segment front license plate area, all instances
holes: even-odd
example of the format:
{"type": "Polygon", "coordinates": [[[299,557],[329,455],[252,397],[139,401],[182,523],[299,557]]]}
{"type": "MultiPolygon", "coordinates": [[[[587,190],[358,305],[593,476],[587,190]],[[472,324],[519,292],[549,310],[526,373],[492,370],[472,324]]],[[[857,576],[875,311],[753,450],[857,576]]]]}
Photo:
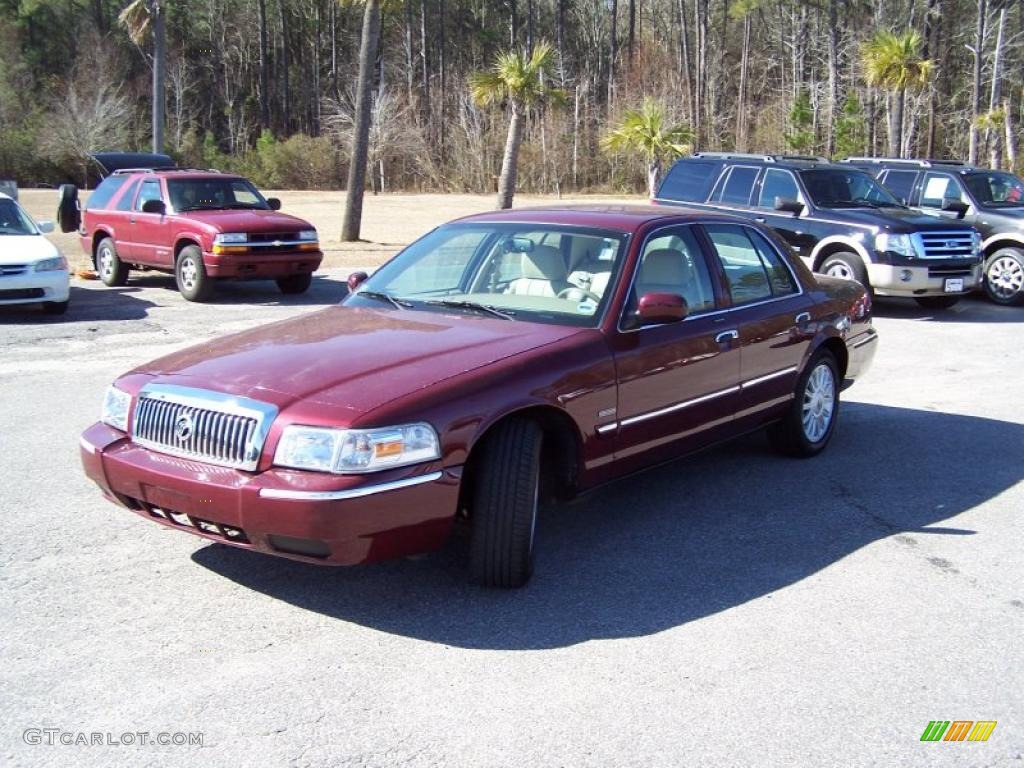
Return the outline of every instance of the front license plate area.
{"type": "Polygon", "coordinates": [[[944,289],[946,293],[961,293],[964,289],[964,283],[963,278],[947,278],[945,281],[944,289]]]}
{"type": "Polygon", "coordinates": [[[142,485],[144,499],[148,504],[166,511],[190,515],[196,512],[189,496],[151,485],[142,485]]]}

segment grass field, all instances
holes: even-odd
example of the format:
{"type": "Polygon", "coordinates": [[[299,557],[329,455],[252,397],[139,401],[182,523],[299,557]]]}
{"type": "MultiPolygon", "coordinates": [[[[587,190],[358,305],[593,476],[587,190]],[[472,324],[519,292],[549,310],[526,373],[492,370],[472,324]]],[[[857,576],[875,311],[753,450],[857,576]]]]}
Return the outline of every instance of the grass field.
{"type": "MultiPolygon", "coordinates": [[[[283,211],[310,221],[318,230],[325,255],[323,268],[375,266],[384,262],[401,248],[431,229],[451,219],[494,209],[495,195],[446,194],[407,194],[365,195],[362,228],[363,243],[343,243],[339,240],[345,193],[340,191],[266,191],[266,195],[281,198],[283,211]]],[[[55,220],[58,194],[54,189],[25,189],[19,191],[19,201],[33,217],[39,220],[55,220]]],[[[613,203],[646,204],[646,198],[639,196],[625,197],[583,196],[558,200],[553,196],[520,195],[516,197],[516,207],[548,204],[613,203]]],[[[56,232],[49,236],[62,250],[74,267],[85,267],[90,263],[81,248],[76,235],[56,232]]]]}

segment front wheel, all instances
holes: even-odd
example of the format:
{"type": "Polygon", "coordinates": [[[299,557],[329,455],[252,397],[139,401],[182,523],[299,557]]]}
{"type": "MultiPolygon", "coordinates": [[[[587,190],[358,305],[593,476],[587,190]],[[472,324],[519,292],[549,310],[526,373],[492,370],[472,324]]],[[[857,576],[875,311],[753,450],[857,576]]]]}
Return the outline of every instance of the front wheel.
{"type": "Polygon", "coordinates": [[[987,261],[985,267],[984,285],[987,295],[993,302],[1003,305],[1016,305],[1024,303],[1024,250],[1013,248],[1004,248],[995,252],[987,261]]]}
{"type": "Polygon", "coordinates": [[[311,286],[312,275],[307,273],[288,276],[276,279],[276,282],[281,292],[287,295],[302,294],[311,286]]]}
{"type": "Polygon", "coordinates": [[[535,529],[538,506],[542,431],[535,421],[521,418],[512,418],[496,426],[482,447],[483,453],[474,478],[473,506],[471,511],[470,570],[473,579],[484,586],[504,588],[522,587],[532,575],[535,529]]]}
{"type": "Polygon", "coordinates": [[[181,294],[186,300],[194,302],[202,302],[208,300],[213,290],[213,281],[207,274],[200,249],[196,246],[187,246],[181,250],[176,261],[175,272],[177,286],[181,294]]]}
{"type": "Polygon", "coordinates": [[[774,447],[782,453],[801,458],[814,456],[824,450],[833,435],[839,411],[839,374],[835,357],[828,350],[821,350],[813,357],[798,381],[791,407],[784,419],[768,428],[768,435],[774,447]]]}
{"type": "Polygon", "coordinates": [[[865,288],[870,288],[864,264],[857,254],[849,252],[838,252],[825,258],[820,267],[820,272],[828,276],[859,281],[865,288]]]}
{"type": "Polygon", "coordinates": [[[956,295],[944,295],[942,296],[934,296],[916,297],[915,300],[921,307],[932,311],[949,309],[957,304],[960,300],[960,296],[956,295]]]}

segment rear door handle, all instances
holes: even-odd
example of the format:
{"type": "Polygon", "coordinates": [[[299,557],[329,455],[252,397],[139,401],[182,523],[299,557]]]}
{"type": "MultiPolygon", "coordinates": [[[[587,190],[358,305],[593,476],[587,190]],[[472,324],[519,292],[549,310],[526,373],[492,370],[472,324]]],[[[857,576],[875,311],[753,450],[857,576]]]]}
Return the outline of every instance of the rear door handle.
{"type": "Polygon", "coordinates": [[[796,316],[794,320],[796,324],[800,324],[811,320],[811,314],[808,312],[801,312],[796,316]]]}
{"type": "Polygon", "coordinates": [[[734,340],[738,339],[739,335],[738,331],[734,329],[718,333],[715,338],[716,343],[724,343],[730,340],[734,340]]]}

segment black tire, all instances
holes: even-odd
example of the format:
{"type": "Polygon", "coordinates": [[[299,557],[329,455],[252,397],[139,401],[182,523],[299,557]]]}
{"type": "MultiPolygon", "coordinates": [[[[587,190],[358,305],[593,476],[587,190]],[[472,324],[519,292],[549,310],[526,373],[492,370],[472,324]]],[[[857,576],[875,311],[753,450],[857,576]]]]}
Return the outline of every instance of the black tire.
{"type": "Polygon", "coordinates": [[[198,246],[191,245],[183,248],[178,255],[175,264],[175,277],[178,290],[185,299],[192,302],[203,302],[209,299],[213,291],[213,279],[207,275],[203,259],[202,252],[198,246]]]}
{"type": "Polygon", "coordinates": [[[43,302],[42,307],[45,314],[52,315],[62,315],[66,313],[69,305],[69,301],[64,301],[62,302],[43,302]]]}
{"type": "Polygon", "coordinates": [[[57,212],[57,221],[62,232],[67,233],[78,231],[81,221],[81,215],[77,187],[72,184],[63,184],[60,188],[60,194],[57,212]]]}
{"type": "Polygon", "coordinates": [[[998,304],[1007,306],[1024,304],[1024,250],[1016,248],[1001,248],[990,256],[985,262],[984,283],[985,291],[990,300],[998,304]]]}
{"type": "Polygon", "coordinates": [[[312,274],[302,274],[292,275],[287,277],[277,278],[276,282],[280,290],[283,294],[290,295],[301,294],[307,291],[311,284],[312,278],[312,274]]]}
{"type": "Polygon", "coordinates": [[[819,268],[819,273],[834,277],[856,280],[870,290],[867,274],[863,262],[856,253],[844,251],[835,253],[828,256],[823,260],[819,268]]]}
{"type": "Polygon", "coordinates": [[[940,296],[934,296],[916,297],[915,300],[921,307],[932,311],[949,309],[954,306],[959,302],[961,297],[958,295],[942,295],[940,296]]]}
{"type": "Polygon", "coordinates": [[[522,418],[511,418],[499,424],[486,440],[473,480],[474,490],[471,513],[470,556],[470,573],[474,581],[488,587],[515,588],[523,586],[531,577],[533,565],[533,547],[539,491],[542,431],[535,421],[522,418]]]}
{"type": "Polygon", "coordinates": [[[834,433],[840,409],[838,365],[832,353],[824,349],[818,351],[811,359],[798,380],[793,401],[789,411],[783,419],[768,428],[768,436],[775,449],[784,454],[801,458],[811,457],[821,452],[829,443],[834,433]],[[831,407],[823,433],[815,434],[805,426],[805,404],[809,407],[812,414],[824,412],[824,401],[815,401],[811,388],[812,378],[821,367],[827,368],[827,374],[831,374],[831,407]],[[820,404],[823,410],[817,411],[820,404]]]}
{"type": "Polygon", "coordinates": [[[130,270],[128,266],[120,260],[114,240],[108,237],[102,239],[97,246],[95,258],[95,265],[100,278],[105,285],[113,287],[118,287],[126,284],[130,270]]]}

